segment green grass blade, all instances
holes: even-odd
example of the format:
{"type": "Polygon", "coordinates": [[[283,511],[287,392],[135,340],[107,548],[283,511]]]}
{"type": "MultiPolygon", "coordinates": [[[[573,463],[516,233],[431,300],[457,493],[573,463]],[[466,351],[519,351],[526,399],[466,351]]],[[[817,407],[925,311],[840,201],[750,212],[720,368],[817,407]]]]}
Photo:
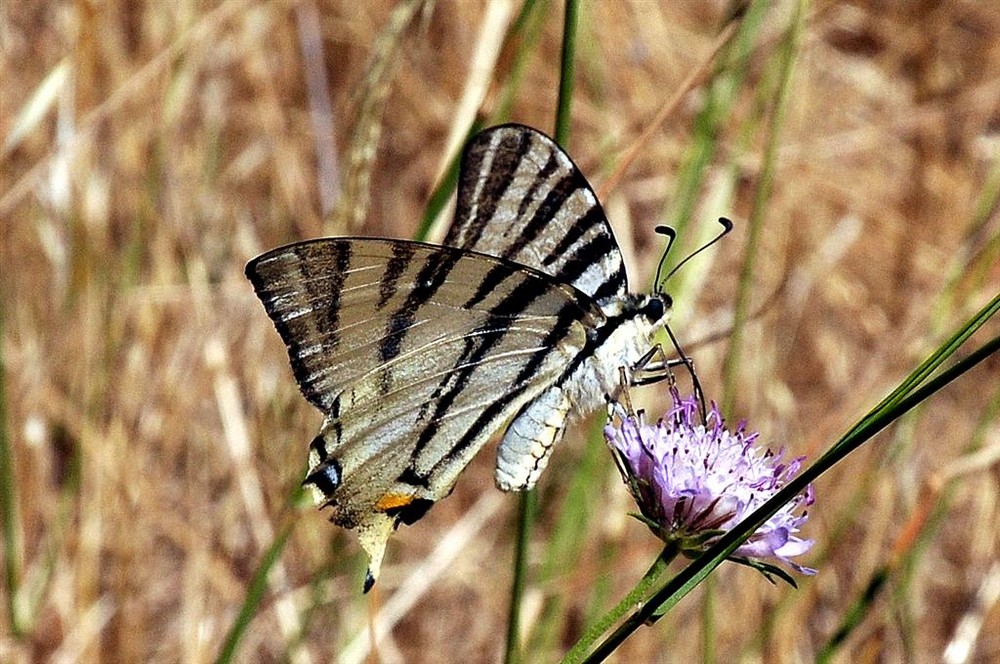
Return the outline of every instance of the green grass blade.
{"type": "Polygon", "coordinates": [[[555,120],[554,139],[565,149],[567,145],[571,123],[571,109],[574,86],[575,59],[579,12],[579,0],[566,0],[563,27],[563,37],[561,53],[559,90],[555,120]]]}
{"type": "MultiPolygon", "coordinates": [[[[7,611],[10,633],[16,637],[23,635],[23,627],[17,599],[21,589],[21,545],[20,528],[18,519],[16,485],[14,474],[14,455],[7,423],[6,368],[6,358],[0,351],[0,515],[2,519],[4,558],[4,580],[6,588],[7,611]]],[[[0,341],[4,333],[3,319],[4,315],[3,300],[0,300],[0,341]]]]}
{"type": "Polygon", "coordinates": [[[791,81],[806,16],[807,0],[797,2],[783,45],[779,53],[780,71],[767,143],[763,160],[759,186],[755,190],[748,225],[747,242],[738,283],[733,326],[730,337],[729,348],[725,356],[722,374],[723,386],[722,397],[722,412],[732,412],[739,372],[743,331],[747,322],[753,283],[752,275],[758,258],[758,248],[765,222],[765,216],[772,189],[782,128],[792,90],[791,81]]]}
{"type": "Polygon", "coordinates": [[[233,661],[237,648],[253,618],[259,610],[267,589],[267,580],[271,570],[278,561],[293,530],[296,520],[290,519],[274,539],[271,545],[265,553],[251,580],[246,596],[239,612],[228,633],[216,660],[216,664],[224,664],[233,661]]]}

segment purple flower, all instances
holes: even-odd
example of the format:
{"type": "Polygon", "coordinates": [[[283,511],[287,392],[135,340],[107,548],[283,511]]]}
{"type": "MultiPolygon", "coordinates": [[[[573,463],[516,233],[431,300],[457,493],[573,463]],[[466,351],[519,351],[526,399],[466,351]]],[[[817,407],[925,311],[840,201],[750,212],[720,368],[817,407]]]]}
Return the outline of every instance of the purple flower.
{"type": "MultiPolygon", "coordinates": [[[[683,399],[671,388],[674,404],[667,414],[654,425],[647,424],[641,411],[636,415],[628,415],[620,408],[621,425],[607,424],[604,434],[615,455],[623,476],[641,511],[641,518],[658,537],[690,556],[698,555],[784,487],[800,470],[804,457],[786,460],[783,448],[776,454],[757,445],[758,433],[747,433],[745,422],[733,430],[727,429],[715,403],[711,407],[704,424],[700,422],[698,402],[694,396],[683,399]]],[[[801,509],[814,503],[811,484],[804,492],[785,505],[734,552],[734,557],[763,562],[779,560],[803,574],[815,574],[813,570],[794,563],[789,559],[806,553],[814,542],[796,536],[808,515],[801,509]]]]}

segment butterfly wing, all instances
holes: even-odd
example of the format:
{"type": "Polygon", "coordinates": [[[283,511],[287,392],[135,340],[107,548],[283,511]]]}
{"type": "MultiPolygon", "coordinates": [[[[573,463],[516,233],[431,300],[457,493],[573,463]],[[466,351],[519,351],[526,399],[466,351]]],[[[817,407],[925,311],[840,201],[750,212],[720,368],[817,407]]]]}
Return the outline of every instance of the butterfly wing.
{"type": "Polygon", "coordinates": [[[596,300],[614,295],[623,296],[627,291],[627,281],[621,253],[599,201],[583,175],[568,156],[552,139],[527,126],[507,124],[485,130],[471,139],[464,150],[460,171],[455,218],[444,244],[498,256],[545,272],[560,282],[570,284],[596,300]]]}
{"type": "Polygon", "coordinates": [[[552,384],[587,342],[587,331],[599,325],[604,316],[587,296],[543,273],[500,259],[458,249],[397,240],[350,238],[330,238],[289,245],[264,254],[249,263],[246,272],[287,347],[295,377],[306,398],[327,414],[321,432],[311,445],[308,483],[321,503],[333,507],[332,521],[356,529],[371,558],[370,581],[374,582],[386,540],[396,524],[416,521],[432,504],[450,492],[460,472],[492,434],[524,406],[552,384]]]}
{"type": "MultiPolygon", "coordinates": [[[[471,139],[462,155],[455,218],[444,244],[499,256],[542,270],[560,282],[570,284],[613,309],[628,291],[622,256],[600,203],[580,170],[553,140],[528,126],[507,124],[485,130],[471,139]]],[[[497,453],[497,485],[506,490],[530,488],[545,467],[552,448],[561,437],[568,416],[573,409],[579,410],[585,404],[572,402],[563,386],[555,385],[525,407],[508,429],[497,453]]]]}

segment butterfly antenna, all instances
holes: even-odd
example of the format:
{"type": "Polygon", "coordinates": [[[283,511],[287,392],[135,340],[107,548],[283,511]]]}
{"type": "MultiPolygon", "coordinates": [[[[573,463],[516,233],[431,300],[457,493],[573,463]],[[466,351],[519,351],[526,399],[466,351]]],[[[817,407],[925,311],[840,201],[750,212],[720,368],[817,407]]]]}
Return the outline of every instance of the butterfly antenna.
{"type": "Polygon", "coordinates": [[[656,233],[667,237],[667,244],[662,254],[658,264],[655,276],[654,283],[658,289],[660,282],[660,275],[665,263],[667,257],[676,238],[676,230],[668,226],[662,225],[658,225],[653,229],[656,233]]]}
{"type": "MultiPolygon", "coordinates": [[[[713,245],[734,229],[734,225],[732,221],[725,217],[721,217],[717,220],[724,228],[719,234],[702,246],[694,251],[682,260],[668,273],[664,279],[665,282],[685,264],[700,253],[713,245]]],[[[659,276],[659,266],[656,274],[659,276]]],[[[675,235],[673,229],[669,230],[675,235]]],[[[664,259],[667,253],[664,252],[664,259]]],[[[667,227],[657,227],[658,229],[667,227]]],[[[669,250],[670,244],[667,245],[669,250]]]]}

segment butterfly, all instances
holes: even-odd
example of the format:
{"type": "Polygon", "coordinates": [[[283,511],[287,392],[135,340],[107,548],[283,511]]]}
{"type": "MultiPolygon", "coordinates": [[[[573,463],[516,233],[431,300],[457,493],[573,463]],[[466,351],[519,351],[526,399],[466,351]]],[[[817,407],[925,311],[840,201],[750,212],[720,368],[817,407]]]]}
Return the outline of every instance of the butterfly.
{"type": "Polygon", "coordinates": [[[321,507],[332,509],[331,521],[356,532],[370,562],[363,590],[368,591],[377,580],[388,538],[400,524],[412,524],[452,491],[459,475],[484,444],[507,425],[496,456],[495,482],[502,491],[532,489],[569,422],[602,406],[650,360],[654,334],[665,323],[672,302],[667,294],[630,294],[621,253],[596,195],[568,155],[551,138],[525,125],[507,124],[483,130],[468,142],[461,157],[455,218],[442,245],[395,239],[336,237],[299,242],[269,251],[248,262],[245,272],[287,348],[293,374],[305,398],[325,415],[321,428],[309,447],[309,467],[304,481],[321,507]]]}

